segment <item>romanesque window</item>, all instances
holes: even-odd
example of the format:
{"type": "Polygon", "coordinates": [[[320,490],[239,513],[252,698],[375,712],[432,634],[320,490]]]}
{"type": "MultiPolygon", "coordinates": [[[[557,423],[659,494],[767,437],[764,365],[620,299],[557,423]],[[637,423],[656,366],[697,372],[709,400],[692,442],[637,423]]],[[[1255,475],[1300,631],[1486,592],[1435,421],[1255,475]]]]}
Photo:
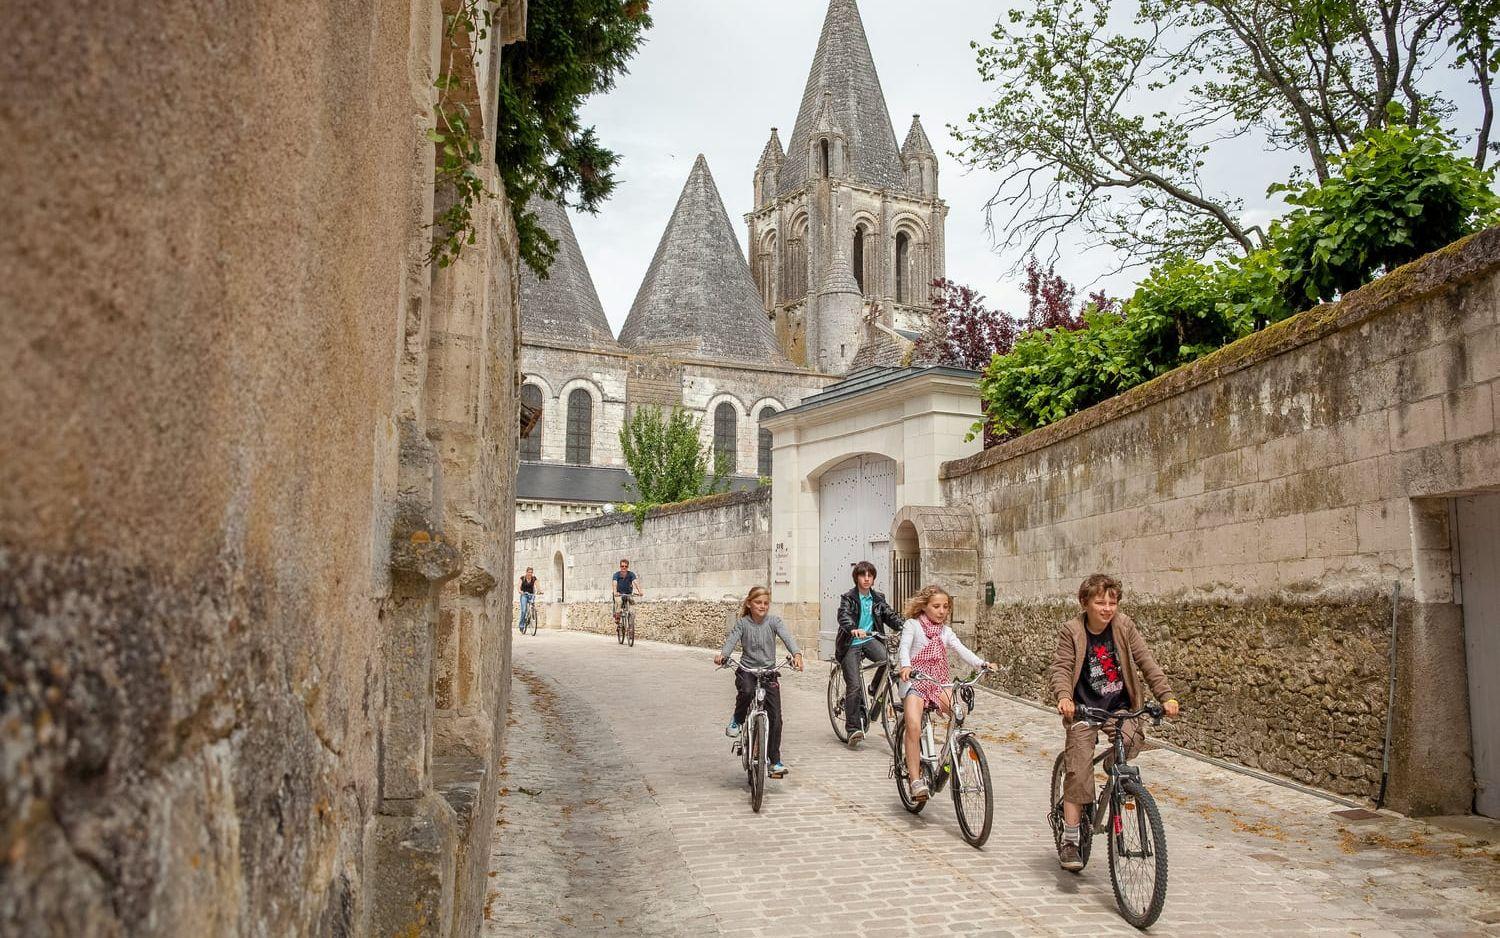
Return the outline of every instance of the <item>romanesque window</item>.
{"type": "Polygon", "coordinates": [[[896,236],[895,261],[895,271],[896,301],[903,304],[910,303],[909,265],[910,243],[909,237],[904,231],[896,236]]]}
{"type": "Polygon", "coordinates": [[[788,241],[787,250],[784,287],[782,294],[788,302],[797,302],[807,295],[807,222],[805,216],[795,223],[788,241]]]}
{"type": "Polygon", "coordinates": [[[718,405],[714,413],[714,453],[716,470],[732,474],[737,471],[737,417],[734,405],[726,401],[718,405]]]}
{"type": "Polygon", "coordinates": [[[868,231],[863,223],[856,227],[853,238],[852,261],[854,275],[862,293],[866,292],[864,249],[865,239],[868,231]]]}
{"type": "MultiPolygon", "coordinates": [[[[758,429],[758,475],[762,477],[770,477],[772,473],[772,432],[761,425],[758,429]]],[[[763,421],[779,412],[776,407],[766,406],[759,413],[759,420],[763,421]]]]}
{"type": "MultiPolygon", "coordinates": [[[[530,434],[519,441],[519,458],[524,461],[541,461],[542,440],[545,421],[539,418],[530,434]]],[[[526,384],[521,389],[521,401],[524,406],[536,412],[543,411],[543,396],[540,388],[532,384],[526,384]]]]}
{"type": "Polygon", "coordinates": [[[571,392],[568,398],[566,448],[566,463],[577,465],[589,465],[591,461],[592,398],[588,391],[582,388],[577,388],[571,392]]]}
{"type": "Polygon", "coordinates": [[[830,149],[828,140],[826,138],[821,141],[821,156],[822,176],[826,178],[830,176],[830,149]]]}

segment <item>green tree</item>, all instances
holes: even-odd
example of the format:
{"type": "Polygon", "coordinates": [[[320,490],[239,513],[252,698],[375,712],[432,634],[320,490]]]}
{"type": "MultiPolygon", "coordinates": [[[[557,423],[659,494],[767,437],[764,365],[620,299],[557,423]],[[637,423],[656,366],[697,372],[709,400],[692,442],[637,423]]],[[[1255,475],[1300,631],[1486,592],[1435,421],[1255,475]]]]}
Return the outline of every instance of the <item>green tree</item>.
{"type": "Polygon", "coordinates": [[[1500,0],[1141,0],[1129,13],[1108,0],[1041,0],[1002,17],[988,44],[975,43],[981,77],[996,87],[994,101],[970,114],[965,128],[956,128],[963,162],[999,173],[999,183],[989,206],[1004,249],[1026,254],[1055,251],[1059,235],[1075,231],[1118,252],[1124,265],[1156,264],[1176,256],[1200,257],[1220,249],[1247,255],[1265,242],[1267,231],[1244,220],[1240,194],[1209,192],[1202,169],[1222,148],[1264,144],[1296,155],[1303,171],[1320,184],[1332,176],[1332,160],[1365,134],[1393,122],[1416,128],[1424,119],[1451,117],[1456,103],[1434,91],[1430,78],[1435,69],[1467,69],[1483,119],[1473,135],[1476,168],[1483,169],[1491,150],[1492,88],[1500,61],[1492,36],[1500,0]],[[1151,111],[1144,101],[1171,101],[1171,107],[1151,111]]]}
{"type": "Polygon", "coordinates": [[[707,448],[700,443],[701,422],[683,408],[674,408],[668,416],[661,407],[639,406],[621,430],[619,436],[626,463],[633,478],[626,486],[632,494],[638,525],[643,521],[645,512],[654,506],[673,503],[722,490],[726,484],[726,472],[711,467],[714,462],[707,448]]]}
{"type": "Polygon", "coordinates": [[[495,154],[519,237],[521,258],[540,276],[545,278],[556,250],[556,241],[545,232],[529,205],[533,197],[567,203],[590,213],[615,189],[618,155],[601,143],[594,128],[582,125],[578,112],[587,97],[611,89],[651,25],[648,0],[528,0],[526,39],[504,48],[499,71],[499,104],[495,154]]]}

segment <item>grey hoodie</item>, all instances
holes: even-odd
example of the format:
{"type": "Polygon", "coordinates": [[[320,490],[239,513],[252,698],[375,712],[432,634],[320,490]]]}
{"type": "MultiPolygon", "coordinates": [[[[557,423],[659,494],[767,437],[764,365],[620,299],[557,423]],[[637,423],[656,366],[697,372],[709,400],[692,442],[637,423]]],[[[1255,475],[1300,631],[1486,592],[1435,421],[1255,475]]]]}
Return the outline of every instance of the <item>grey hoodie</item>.
{"type": "Polygon", "coordinates": [[[740,662],[743,667],[759,669],[773,667],[777,662],[775,641],[779,637],[792,656],[800,653],[797,643],[781,619],[773,614],[768,614],[762,622],[757,623],[748,616],[739,617],[731,629],[721,650],[721,654],[726,658],[730,656],[737,644],[743,646],[740,662]]]}

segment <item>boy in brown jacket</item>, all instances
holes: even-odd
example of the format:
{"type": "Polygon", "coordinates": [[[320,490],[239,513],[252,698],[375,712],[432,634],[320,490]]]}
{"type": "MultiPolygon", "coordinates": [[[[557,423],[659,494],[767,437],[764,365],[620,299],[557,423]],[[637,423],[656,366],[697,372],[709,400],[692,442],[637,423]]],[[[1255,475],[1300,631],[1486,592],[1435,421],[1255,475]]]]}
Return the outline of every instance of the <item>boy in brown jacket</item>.
{"type": "MultiPolygon", "coordinates": [[[[1104,574],[1093,574],[1082,582],[1077,597],[1082,610],[1060,628],[1049,677],[1049,687],[1063,720],[1065,732],[1064,836],[1058,859],[1063,869],[1077,871],[1084,867],[1079,852],[1081,811],[1094,800],[1094,780],[1091,764],[1098,738],[1098,727],[1073,719],[1078,704],[1114,712],[1138,709],[1143,704],[1142,679],[1163,705],[1167,716],[1176,716],[1180,708],[1165,676],[1131,618],[1117,609],[1124,592],[1120,580],[1104,574]]],[[[1135,758],[1143,734],[1139,719],[1121,725],[1126,737],[1127,758],[1135,758]]]]}

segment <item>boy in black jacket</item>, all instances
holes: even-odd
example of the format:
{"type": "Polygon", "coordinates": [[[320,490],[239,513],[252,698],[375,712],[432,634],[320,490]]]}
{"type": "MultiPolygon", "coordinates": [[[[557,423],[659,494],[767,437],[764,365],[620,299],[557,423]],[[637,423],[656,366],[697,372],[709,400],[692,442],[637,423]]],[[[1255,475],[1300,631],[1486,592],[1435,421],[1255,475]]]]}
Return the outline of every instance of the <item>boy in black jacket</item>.
{"type": "Polygon", "coordinates": [[[899,633],[903,623],[881,593],[872,590],[876,575],[875,567],[869,561],[861,561],[853,567],[854,588],[842,595],[837,615],[838,631],[834,656],[842,665],[846,685],[845,718],[849,747],[856,747],[865,735],[866,721],[864,692],[861,683],[861,663],[866,658],[879,664],[875,674],[875,686],[879,685],[889,664],[883,639],[887,626],[899,633]]]}

